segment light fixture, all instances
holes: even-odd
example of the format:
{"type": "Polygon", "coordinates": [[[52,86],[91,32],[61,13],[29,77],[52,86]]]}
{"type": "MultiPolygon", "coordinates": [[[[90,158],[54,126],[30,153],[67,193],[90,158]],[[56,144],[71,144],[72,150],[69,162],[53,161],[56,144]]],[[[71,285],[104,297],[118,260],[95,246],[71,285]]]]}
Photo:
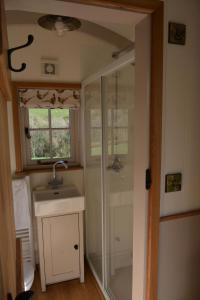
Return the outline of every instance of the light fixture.
{"type": "Polygon", "coordinates": [[[55,30],[58,36],[63,36],[64,32],[67,31],[73,31],[79,29],[81,26],[81,22],[77,19],[72,17],[53,15],[47,15],[40,17],[38,20],[38,24],[42,27],[48,30],[52,30],[51,31],[55,30]]]}
{"type": "Polygon", "coordinates": [[[56,31],[58,35],[59,36],[61,36],[65,33],[63,32],[67,29],[65,29],[65,25],[63,21],[62,22],[62,17],[58,17],[54,25],[56,31]]]}

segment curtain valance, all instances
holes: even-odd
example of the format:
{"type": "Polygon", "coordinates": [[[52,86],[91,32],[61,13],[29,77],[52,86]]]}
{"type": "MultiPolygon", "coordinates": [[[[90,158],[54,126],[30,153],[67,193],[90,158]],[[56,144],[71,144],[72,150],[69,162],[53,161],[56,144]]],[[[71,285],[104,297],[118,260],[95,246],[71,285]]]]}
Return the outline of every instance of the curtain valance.
{"type": "Polygon", "coordinates": [[[80,105],[80,91],[78,90],[64,89],[41,89],[32,88],[28,89],[18,89],[18,92],[20,107],[33,108],[64,108],[79,109],[80,105]]]}

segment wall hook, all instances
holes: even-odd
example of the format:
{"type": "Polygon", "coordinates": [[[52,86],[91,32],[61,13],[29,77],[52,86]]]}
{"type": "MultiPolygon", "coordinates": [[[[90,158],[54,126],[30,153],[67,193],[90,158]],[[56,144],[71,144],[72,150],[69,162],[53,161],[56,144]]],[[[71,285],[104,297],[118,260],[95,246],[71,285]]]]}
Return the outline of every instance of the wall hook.
{"type": "Polygon", "coordinates": [[[8,66],[11,71],[16,72],[22,72],[26,67],[26,63],[22,63],[21,68],[17,69],[13,68],[12,65],[11,61],[11,57],[14,51],[15,52],[17,50],[27,47],[32,44],[34,39],[33,35],[29,34],[28,36],[28,40],[27,43],[21,46],[16,47],[14,48],[8,49],[8,66]]]}

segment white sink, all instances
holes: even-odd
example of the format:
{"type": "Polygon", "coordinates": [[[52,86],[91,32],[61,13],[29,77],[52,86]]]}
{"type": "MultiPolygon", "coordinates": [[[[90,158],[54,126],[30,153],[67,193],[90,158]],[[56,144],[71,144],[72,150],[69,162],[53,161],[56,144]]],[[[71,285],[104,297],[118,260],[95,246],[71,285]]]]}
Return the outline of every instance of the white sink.
{"type": "Polygon", "coordinates": [[[33,191],[34,204],[35,216],[38,217],[57,215],[75,213],[83,211],[85,208],[85,201],[84,196],[80,195],[79,191],[77,190],[75,186],[63,186],[56,189],[47,188],[43,190],[39,190],[33,191]]]}

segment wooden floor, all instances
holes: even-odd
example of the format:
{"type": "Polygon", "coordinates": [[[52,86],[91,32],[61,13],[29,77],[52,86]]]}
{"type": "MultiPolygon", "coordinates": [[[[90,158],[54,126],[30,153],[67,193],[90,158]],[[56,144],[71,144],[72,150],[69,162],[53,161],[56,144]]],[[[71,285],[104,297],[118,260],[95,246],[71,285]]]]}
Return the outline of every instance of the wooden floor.
{"type": "Polygon", "coordinates": [[[34,291],[34,295],[33,300],[103,300],[105,299],[101,293],[93,276],[88,266],[86,266],[85,275],[85,283],[81,284],[79,280],[78,279],[60,283],[59,284],[49,285],[47,288],[47,292],[42,293],[41,290],[39,274],[37,271],[35,275],[35,280],[32,289],[34,291]]]}

